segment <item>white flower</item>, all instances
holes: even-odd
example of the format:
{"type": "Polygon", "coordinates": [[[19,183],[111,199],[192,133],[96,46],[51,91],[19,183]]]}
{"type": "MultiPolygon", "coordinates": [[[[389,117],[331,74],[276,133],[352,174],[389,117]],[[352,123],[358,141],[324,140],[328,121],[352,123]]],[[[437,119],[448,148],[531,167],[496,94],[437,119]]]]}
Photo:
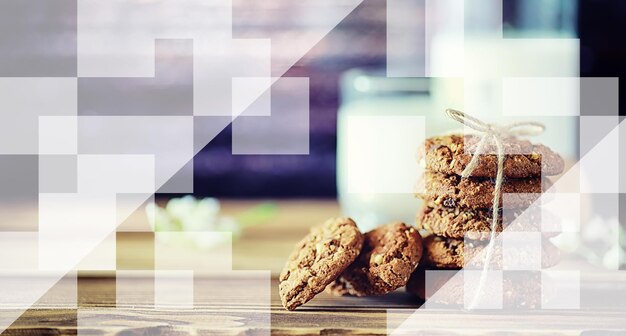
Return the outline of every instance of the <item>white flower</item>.
{"type": "MultiPolygon", "coordinates": [[[[241,232],[241,227],[235,219],[230,217],[220,217],[220,206],[219,201],[213,198],[206,198],[199,200],[189,195],[184,197],[171,199],[164,208],[150,203],[146,208],[147,216],[150,224],[155,232],[183,232],[184,234],[174,236],[183,237],[174,241],[169,241],[169,243],[176,243],[203,248],[208,248],[231,241],[231,234],[197,234],[200,232],[219,232],[232,233],[233,239],[239,236],[241,232]]],[[[156,235],[162,239],[170,235],[156,235]]]]}

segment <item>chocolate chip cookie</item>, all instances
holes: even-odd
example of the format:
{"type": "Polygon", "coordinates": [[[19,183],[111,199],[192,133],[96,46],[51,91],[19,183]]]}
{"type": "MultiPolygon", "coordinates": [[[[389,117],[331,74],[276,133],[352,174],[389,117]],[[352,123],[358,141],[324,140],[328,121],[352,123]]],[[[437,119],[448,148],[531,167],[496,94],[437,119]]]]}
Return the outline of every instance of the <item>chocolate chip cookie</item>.
{"type": "MultiPolygon", "coordinates": [[[[426,282],[426,270],[420,266],[411,276],[407,283],[406,288],[407,292],[413,294],[422,300],[429,300],[429,304],[460,306],[464,306],[464,276],[463,271],[455,272],[450,271],[442,272],[438,270],[431,270],[428,274],[428,285],[426,282]]],[[[507,271],[502,273],[502,303],[504,308],[509,308],[530,309],[539,308],[541,304],[542,285],[541,273],[538,271],[507,271]]]]}
{"type": "MultiPolygon", "coordinates": [[[[422,262],[426,265],[436,268],[447,269],[459,269],[464,267],[475,269],[483,267],[486,253],[482,253],[487,245],[487,242],[472,242],[466,245],[464,239],[446,238],[432,235],[423,238],[424,246],[424,256],[422,262]]],[[[543,268],[547,268],[553,266],[559,262],[560,256],[560,250],[547,240],[542,243],[541,262],[543,268]]],[[[503,265],[503,258],[508,256],[503,256],[502,244],[496,243],[493,248],[493,252],[490,264],[492,268],[501,269],[503,265]]],[[[521,252],[516,254],[515,258],[532,258],[533,251],[528,250],[527,253],[521,252]]]]}
{"type": "MultiPolygon", "coordinates": [[[[480,208],[491,208],[493,203],[493,195],[496,182],[492,179],[470,177],[466,178],[456,175],[447,175],[431,172],[425,172],[423,190],[417,190],[416,196],[425,200],[427,205],[431,207],[442,206],[453,208],[457,207],[480,208]]],[[[551,181],[545,178],[529,178],[527,179],[506,179],[502,185],[500,201],[500,207],[503,207],[503,199],[506,200],[505,208],[525,208],[531,206],[540,196],[543,191],[549,189],[552,185],[551,181]]]]}
{"type": "MultiPolygon", "coordinates": [[[[503,144],[505,155],[503,175],[512,178],[524,178],[557,175],[563,172],[564,166],[564,160],[547,146],[532,143],[528,141],[510,137],[504,139],[503,144]]],[[[443,173],[447,175],[461,175],[471,160],[479,141],[481,137],[474,135],[457,135],[438,136],[427,139],[419,157],[424,157],[427,170],[443,173]]],[[[495,177],[497,173],[497,162],[496,147],[494,141],[488,141],[483,153],[495,153],[480,155],[478,164],[471,175],[477,177],[495,177]]]]}
{"type": "Polygon", "coordinates": [[[385,294],[405,285],[410,275],[414,270],[422,255],[422,244],[421,237],[415,228],[399,222],[393,222],[375,229],[365,234],[365,238],[363,248],[357,260],[342,273],[339,278],[328,287],[327,291],[335,295],[350,295],[361,296],[385,294]]]}
{"type": "MultiPolygon", "coordinates": [[[[492,211],[484,209],[458,208],[451,208],[440,206],[432,208],[425,205],[417,214],[416,228],[426,230],[439,236],[450,238],[477,240],[489,240],[492,222],[492,211]]],[[[539,207],[532,207],[527,209],[509,209],[504,211],[500,210],[496,232],[502,232],[504,226],[508,231],[521,232],[540,232],[544,228],[543,237],[555,237],[560,230],[560,223],[559,218],[544,210],[542,214],[539,207]]]]}
{"type": "Polygon", "coordinates": [[[348,218],[331,218],[321,225],[311,229],[309,234],[298,243],[295,249],[289,257],[279,277],[279,292],[283,306],[289,310],[293,310],[311,299],[335,279],[356,259],[360,252],[363,244],[363,236],[352,219],[348,218]]]}

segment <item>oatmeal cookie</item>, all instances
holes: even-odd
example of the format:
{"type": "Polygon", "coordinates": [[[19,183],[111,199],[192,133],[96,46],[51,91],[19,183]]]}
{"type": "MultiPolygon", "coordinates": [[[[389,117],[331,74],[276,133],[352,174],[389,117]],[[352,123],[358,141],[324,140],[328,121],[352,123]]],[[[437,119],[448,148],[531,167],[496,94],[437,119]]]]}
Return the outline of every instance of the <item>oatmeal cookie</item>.
{"type": "Polygon", "coordinates": [[[299,242],[287,261],[279,277],[279,292],[283,306],[288,310],[292,310],[312,299],[315,295],[323,291],[326,286],[333,281],[356,259],[360,252],[363,244],[363,236],[352,219],[348,218],[331,218],[321,225],[311,229],[309,234],[299,242]]]}
{"type": "MultiPolygon", "coordinates": [[[[503,176],[514,178],[525,178],[558,175],[564,171],[564,162],[562,158],[548,147],[540,144],[533,144],[526,140],[510,137],[503,140],[505,156],[503,176]]],[[[426,139],[424,147],[419,150],[418,159],[424,158],[427,170],[443,173],[449,175],[460,175],[470,162],[481,136],[454,134],[456,135],[437,136],[426,139]]],[[[471,175],[478,177],[495,177],[497,173],[497,154],[484,154],[479,157],[479,163],[471,175]]],[[[497,153],[494,141],[487,141],[484,153],[497,153]]]]}
{"type": "MultiPolygon", "coordinates": [[[[477,240],[490,240],[492,220],[492,211],[485,209],[457,208],[450,208],[441,206],[435,207],[423,206],[417,215],[416,227],[442,237],[451,238],[477,240]]],[[[561,231],[559,218],[544,210],[542,215],[540,207],[532,207],[527,209],[514,209],[500,210],[496,232],[502,232],[504,223],[506,230],[513,232],[541,232],[543,226],[543,237],[554,237],[561,231]]]]}
{"type": "Polygon", "coordinates": [[[400,222],[393,222],[375,229],[365,234],[365,239],[362,251],[357,260],[344,271],[336,281],[329,285],[327,291],[335,295],[351,295],[360,296],[385,294],[405,285],[410,275],[414,270],[422,256],[422,244],[421,237],[415,228],[400,222]]]}
{"type": "MultiPolygon", "coordinates": [[[[493,195],[496,182],[492,179],[476,178],[472,177],[466,178],[456,175],[447,175],[431,172],[425,172],[423,184],[417,186],[424,190],[416,190],[416,196],[422,198],[429,207],[443,206],[453,208],[459,207],[474,208],[491,208],[493,203],[493,195]]],[[[553,185],[548,178],[529,178],[527,179],[505,179],[502,185],[500,201],[500,207],[503,207],[503,199],[507,200],[504,205],[509,209],[530,207],[541,195],[543,191],[548,189],[553,185]]]]}
{"type": "MultiPolygon", "coordinates": [[[[464,239],[445,238],[433,235],[429,235],[423,239],[424,245],[424,256],[422,262],[426,265],[436,268],[447,269],[458,269],[462,268],[471,269],[478,269],[483,267],[486,254],[484,252],[487,242],[469,242],[467,245],[464,239]]],[[[501,239],[493,246],[493,253],[491,259],[491,267],[495,269],[502,269],[504,262],[503,258],[533,258],[538,251],[526,250],[520,248],[514,256],[509,256],[503,255],[501,239]]],[[[560,252],[558,248],[545,239],[542,244],[541,257],[542,268],[548,268],[557,264],[560,259],[560,252]]]]}

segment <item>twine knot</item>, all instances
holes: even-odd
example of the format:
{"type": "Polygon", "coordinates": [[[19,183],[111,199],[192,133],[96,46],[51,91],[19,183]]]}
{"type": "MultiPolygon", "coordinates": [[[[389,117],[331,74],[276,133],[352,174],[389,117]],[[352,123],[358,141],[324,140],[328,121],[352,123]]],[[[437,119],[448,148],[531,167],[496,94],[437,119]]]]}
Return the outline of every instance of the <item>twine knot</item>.
{"type": "Polygon", "coordinates": [[[503,180],[503,172],[505,155],[503,143],[504,139],[510,137],[539,135],[545,130],[545,126],[537,122],[517,122],[502,126],[497,125],[484,122],[470,115],[460,111],[452,109],[448,109],[444,112],[451,118],[481,133],[482,136],[477,145],[471,160],[462,173],[462,178],[466,178],[470,176],[478,164],[480,155],[484,154],[486,142],[490,139],[495,143],[497,158],[497,169],[496,178],[493,195],[492,210],[492,218],[490,240],[488,245],[483,268],[477,292],[470,307],[475,307],[481,291],[484,286],[485,279],[493,251],[493,247],[496,234],[496,229],[499,216],[499,204],[503,180]]]}

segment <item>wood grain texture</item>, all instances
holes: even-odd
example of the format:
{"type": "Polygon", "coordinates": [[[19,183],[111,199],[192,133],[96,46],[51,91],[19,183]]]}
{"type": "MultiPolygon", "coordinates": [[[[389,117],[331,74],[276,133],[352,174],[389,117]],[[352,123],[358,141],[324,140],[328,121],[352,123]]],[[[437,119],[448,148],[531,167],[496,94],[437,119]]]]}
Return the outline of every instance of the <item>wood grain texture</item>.
{"type": "MultiPolygon", "coordinates": [[[[77,303],[70,303],[65,297],[75,289],[69,281],[59,282],[43,300],[24,312],[13,310],[4,301],[0,301],[0,321],[13,315],[20,316],[3,335],[76,335],[80,329],[80,335],[355,335],[386,335],[389,327],[400,325],[418,309],[422,302],[400,289],[385,296],[365,298],[335,297],[322,293],[294,312],[285,311],[280,304],[275,277],[296,242],[305,235],[309,227],[340,213],[335,201],[292,201],[277,203],[277,216],[246,230],[240,240],[234,242],[232,261],[234,272],[195,275],[194,280],[194,309],[154,308],[154,281],[151,269],[155,265],[152,233],[118,233],[118,270],[141,269],[141,273],[123,277],[124,286],[119,285],[121,270],[116,283],[115,272],[80,271],[77,285],[77,303]]],[[[507,313],[472,313],[464,311],[421,309],[408,326],[408,334],[448,335],[491,334],[502,331],[510,335],[595,335],[626,330],[626,299],[621,306],[606,302],[597,302],[586,311],[551,310],[507,313]]],[[[626,298],[626,275],[622,272],[607,272],[587,266],[572,258],[559,265],[563,269],[582,270],[584,294],[580,302],[591,302],[594,296],[605,295],[626,298]]],[[[258,202],[223,202],[224,214],[236,215],[258,204],[258,202]]]]}

